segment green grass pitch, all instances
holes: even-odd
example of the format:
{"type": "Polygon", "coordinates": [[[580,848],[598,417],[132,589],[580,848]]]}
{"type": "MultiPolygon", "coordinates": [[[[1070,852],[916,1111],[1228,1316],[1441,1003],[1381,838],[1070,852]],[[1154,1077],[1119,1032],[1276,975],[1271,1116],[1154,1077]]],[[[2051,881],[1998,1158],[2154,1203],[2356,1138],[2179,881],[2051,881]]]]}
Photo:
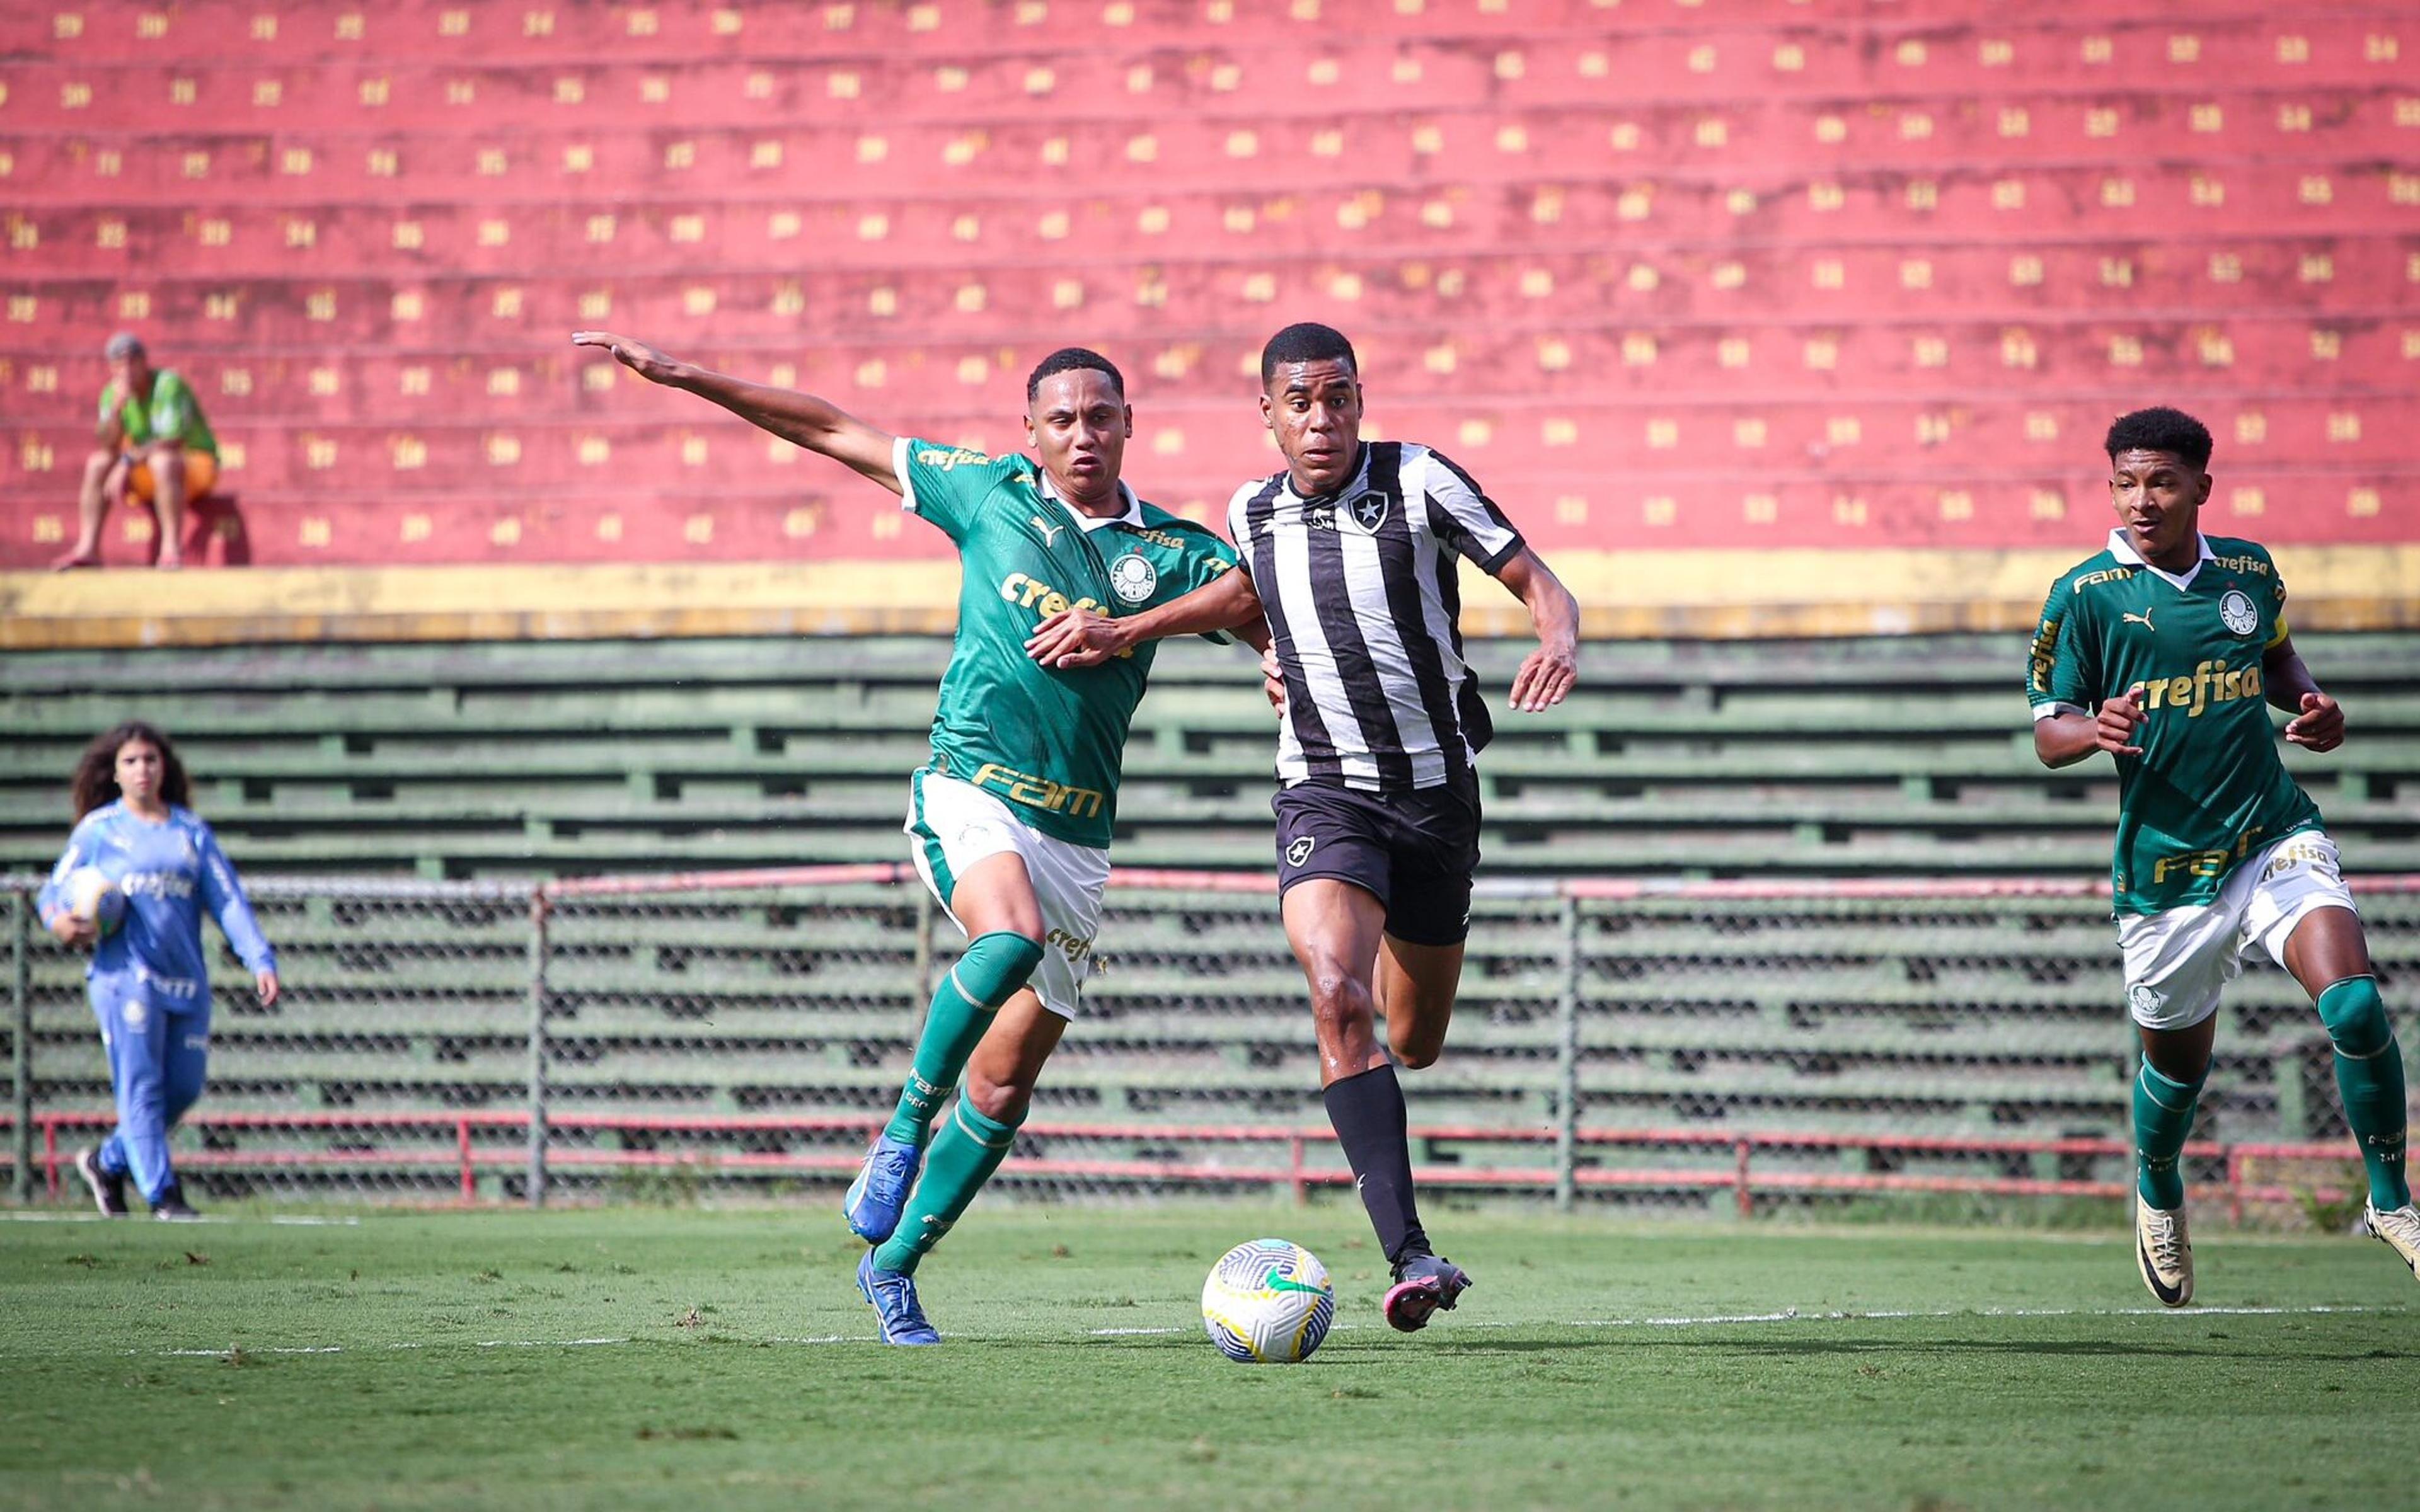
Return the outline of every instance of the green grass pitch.
{"type": "Polygon", "coordinates": [[[307,1227],[253,1219],[190,1225],[0,1221],[0,1505],[46,1507],[949,1506],[970,1512],[1087,1506],[1482,1507],[2290,1507],[2407,1505],[2420,1434],[2420,1289],[2381,1244],[2205,1235],[2198,1307],[2174,1316],[2149,1307],[2122,1235],[1663,1224],[1457,1212],[1436,1227],[1480,1286],[1423,1335],[1395,1336],[1377,1319],[1381,1269],[1356,1212],[1342,1208],[979,1209],[925,1269],[926,1304],[951,1342],[922,1352],[878,1347],[849,1277],[857,1249],[822,1202],[799,1211],[390,1214],[307,1227]],[[1267,1232],[1299,1240],[1326,1258],[1340,1283],[1339,1328],[1307,1366],[1247,1367],[1225,1362],[1198,1330],[1200,1282],[1227,1244],[1267,1232]]]}

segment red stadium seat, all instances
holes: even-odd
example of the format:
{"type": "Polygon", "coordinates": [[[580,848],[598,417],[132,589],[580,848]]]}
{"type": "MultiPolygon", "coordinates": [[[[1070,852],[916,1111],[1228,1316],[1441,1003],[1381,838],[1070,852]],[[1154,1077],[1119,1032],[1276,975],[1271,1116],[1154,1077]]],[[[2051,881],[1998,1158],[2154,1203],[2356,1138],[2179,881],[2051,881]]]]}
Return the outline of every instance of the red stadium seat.
{"type": "Polygon", "coordinates": [[[2203,412],[2226,449],[2226,506],[2273,538],[2355,542],[2420,536],[2410,393],[2420,369],[2420,94],[2402,57],[2420,34],[2392,4],[2211,19],[2182,4],[1807,3],[1748,18],[1733,8],[1572,0],[943,0],[893,4],[266,8],[216,2],[143,12],[60,2],[0,17],[0,567],[43,562],[71,504],[106,333],[135,328],[206,396],[243,515],[209,528],[265,562],[939,555],[857,485],[565,345],[577,326],[619,328],[748,376],[806,386],[889,424],[1014,446],[1017,376],[1065,340],[1100,346],[1127,367],[1142,424],[1132,469],[1148,494],[1214,514],[1237,479],[1274,467],[1247,378],[1260,339],[1285,319],[1330,318],[1362,344],[1378,426],[1453,452],[1544,541],[1571,544],[2024,546],[2087,537],[2097,427],[2133,402],[2170,399],[2203,412]],[[1946,447],[1973,482],[1940,481],[1946,447]]]}

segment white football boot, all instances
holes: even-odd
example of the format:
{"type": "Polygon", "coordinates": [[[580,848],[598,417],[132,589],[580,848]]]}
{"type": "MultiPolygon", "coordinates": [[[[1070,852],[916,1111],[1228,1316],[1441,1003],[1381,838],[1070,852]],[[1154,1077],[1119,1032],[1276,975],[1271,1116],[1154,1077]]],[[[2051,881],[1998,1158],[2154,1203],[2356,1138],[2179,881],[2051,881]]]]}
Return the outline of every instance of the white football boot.
{"type": "Polygon", "coordinates": [[[2138,1269],[2148,1288],[2158,1301],[2167,1307],[2181,1307],[2190,1301],[2194,1288],[2193,1259],[2184,1209],[2162,1210],[2152,1207],[2136,1193],[2135,1202],[2138,1269]]]}
{"type": "Polygon", "coordinates": [[[2371,1234],[2391,1247],[2416,1276],[2420,1276],[2420,1209],[2410,1203],[2383,1212],[2372,1204],[2365,1204],[2365,1218],[2371,1234]]]}

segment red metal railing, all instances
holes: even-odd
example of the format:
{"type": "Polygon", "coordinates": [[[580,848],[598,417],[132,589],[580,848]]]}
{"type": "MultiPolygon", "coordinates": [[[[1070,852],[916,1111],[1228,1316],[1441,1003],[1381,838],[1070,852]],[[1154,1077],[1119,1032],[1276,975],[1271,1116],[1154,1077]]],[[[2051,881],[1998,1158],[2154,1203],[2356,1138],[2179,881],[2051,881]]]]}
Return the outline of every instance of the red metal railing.
{"type": "MultiPolygon", "coordinates": [[[[271,1149],[199,1149],[179,1153],[180,1166],[225,1171],[362,1167],[451,1172],[460,1203],[477,1202],[480,1175],[525,1171],[531,1201],[542,1200],[547,1165],[586,1172],[683,1168],[735,1174],[843,1176],[854,1170],[867,1125],[851,1117],[652,1117],[559,1111],[546,1102],[548,913],[573,900],[784,888],[915,885],[913,869],[899,862],[500,883],[258,879],[255,894],[299,896],[332,887],[398,899],[476,898],[530,903],[533,949],[530,1108],[366,1113],[203,1111],[186,1121],[196,1130],[292,1135],[271,1149]],[[831,1152],[602,1149],[557,1134],[731,1135],[826,1136],[831,1152]],[[370,1142],[338,1144],[328,1136],[347,1130],[370,1142]]],[[[1750,904],[1776,902],[2106,897],[2106,880],[1951,878],[1697,882],[1647,878],[1505,879],[1481,885],[1487,896],[1561,904],[1568,980],[1558,1011],[1561,1085],[1554,1128],[1426,1128],[1422,1139],[1461,1145],[1548,1147],[1553,1158],[1534,1164],[1429,1164],[1421,1180],[1435,1185],[1508,1191],[1551,1189],[1561,1203],[1587,1190],[1730,1191],[1743,1212],[1761,1196],[1881,1193],[2121,1197],[2124,1181],[1931,1170],[1793,1170],[1774,1158],[1787,1151],[1863,1151],[1884,1167],[1912,1157],[1940,1163],[2121,1160],[2130,1152],[2122,1138],[2011,1139],[1694,1128],[1592,1129],[1580,1126],[1578,905],[1648,900],[1750,904]],[[1604,1157],[1626,1149],[1634,1159],[1608,1165],[1604,1157]]],[[[1010,1161],[1010,1177],[1142,1181],[1172,1185],[1284,1188],[1295,1196],[1351,1180],[1341,1165],[1312,1165],[1307,1152],[1328,1148],[1328,1132],[1274,1124],[1039,1124],[1027,1126],[1037,1139],[1138,1141],[1231,1148],[1237,1161],[1035,1158],[1010,1161]]],[[[18,940],[16,1114],[0,1113],[17,1149],[22,1180],[38,1171],[54,1199],[62,1187],[61,1132],[105,1129],[115,1119],[106,1109],[36,1111],[31,1106],[23,940],[18,940]]],[[[2223,1165],[2226,1179],[2206,1190],[2235,1208],[2303,1196],[2295,1188],[2255,1180],[2254,1163],[2268,1160],[2334,1164],[2350,1171],[2354,1152],[2348,1143],[2196,1143],[2187,1154],[2223,1165]]],[[[1275,890],[1270,874],[1118,869],[1114,889],[1268,895],[1275,890]]],[[[2420,894],[2420,875],[2352,878],[2362,894],[2420,894]]],[[[23,890],[36,879],[13,878],[11,903],[24,931],[23,890]]]]}

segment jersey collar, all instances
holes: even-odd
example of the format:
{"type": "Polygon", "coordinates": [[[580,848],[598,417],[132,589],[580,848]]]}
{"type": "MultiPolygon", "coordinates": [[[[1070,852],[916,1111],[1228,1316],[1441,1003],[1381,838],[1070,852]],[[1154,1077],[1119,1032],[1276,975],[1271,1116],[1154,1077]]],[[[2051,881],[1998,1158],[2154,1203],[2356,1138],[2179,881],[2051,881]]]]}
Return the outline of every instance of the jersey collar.
{"type": "Polygon", "coordinates": [[[1088,534],[1105,527],[1119,525],[1140,530],[1145,525],[1139,498],[1122,478],[1119,483],[1120,495],[1125,506],[1124,515],[1109,517],[1095,517],[1079,510],[1060,494],[1047,471],[1037,467],[1036,477],[1040,493],[1058,504],[1088,534]]]}
{"type": "Polygon", "coordinates": [[[2144,568],[2181,590],[2187,589],[2198,572],[2200,563],[2214,560],[2215,554],[2204,534],[2196,533],[2197,559],[2193,568],[2180,575],[2170,573],[2149,563],[2131,544],[2122,529],[2112,529],[2108,544],[2109,552],[2120,563],[2144,568]]]}

